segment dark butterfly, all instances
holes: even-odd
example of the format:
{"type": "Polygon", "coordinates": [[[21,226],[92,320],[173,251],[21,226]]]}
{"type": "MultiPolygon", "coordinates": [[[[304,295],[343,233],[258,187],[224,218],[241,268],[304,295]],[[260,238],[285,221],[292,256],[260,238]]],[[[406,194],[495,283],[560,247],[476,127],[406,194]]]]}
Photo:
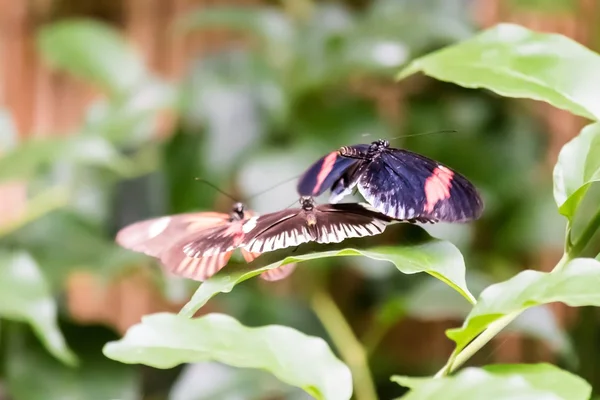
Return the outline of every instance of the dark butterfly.
{"type": "Polygon", "coordinates": [[[348,238],[371,236],[381,234],[388,223],[394,220],[364,205],[353,203],[330,204],[316,205],[312,197],[301,197],[301,208],[289,209],[250,218],[243,225],[242,230],[245,237],[237,244],[230,241],[224,241],[215,235],[212,240],[200,239],[185,245],[184,251],[188,257],[203,257],[230,251],[237,246],[250,253],[262,253],[299,245],[307,242],[328,243],[338,243],[348,238]]]}
{"type": "Polygon", "coordinates": [[[391,148],[387,140],[378,140],[371,143],[344,147],[328,154],[313,164],[298,181],[297,190],[301,196],[317,196],[331,188],[330,202],[336,203],[357,188],[361,194],[374,208],[392,218],[414,222],[465,222],[479,218],[483,210],[483,202],[475,187],[461,174],[431,159],[407,150],[391,148]]]}
{"type": "MultiPolygon", "coordinates": [[[[237,244],[241,243],[244,236],[242,229],[244,223],[254,216],[252,212],[246,211],[244,205],[236,202],[230,214],[211,212],[187,213],[150,219],[131,224],[120,230],[116,237],[116,242],[123,247],[160,259],[167,270],[176,275],[200,281],[204,281],[214,275],[227,264],[237,244]],[[186,256],[183,249],[192,241],[217,240],[231,245],[232,249],[224,252],[218,252],[199,258],[186,256]]],[[[261,274],[262,279],[271,281],[283,279],[291,274],[295,268],[295,264],[290,264],[282,267],[266,271],[261,274]]],[[[250,262],[261,254],[246,251],[242,249],[242,254],[246,262],[250,262]]]]}

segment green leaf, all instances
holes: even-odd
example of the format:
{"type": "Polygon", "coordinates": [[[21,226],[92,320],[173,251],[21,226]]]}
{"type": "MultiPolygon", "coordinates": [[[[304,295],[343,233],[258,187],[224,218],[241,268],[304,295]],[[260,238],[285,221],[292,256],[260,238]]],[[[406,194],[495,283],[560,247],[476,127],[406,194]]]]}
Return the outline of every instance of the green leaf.
{"type": "Polygon", "coordinates": [[[454,376],[441,378],[418,378],[402,376],[392,376],[392,380],[403,386],[411,388],[410,392],[401,398],[405,400],[436,400],[442,398],[446,400],[478,399],[495,400],[517,399],[522,400],[588,400],[591,394],[591,386],[583,379],[549,364],[511,364],[509,365],[496,365],[488,366],[482,369],[470,367],[463,370],[454,376]]]}
{"type": "Polygon", "coordinates": [[[529,384],[539,389],[549,390],[565,399],[573,400],[580,399],[590,399],[592,388],[583,378],[560,369],[554,365],[543,363],[538,364],[494,364],[483,367],[483,369],[497,376],[503,376],[507,377],[514,376],[519,376],[526,379],[529,384]]]}
{"type": "Polygon", "coordinates": [[[67,138],[58,138],[36,139],[26,141],[5,154],[0,155],[0,183],[12,180],[29,179],[41,168],[57,162],[71,162],[79,165],[100,166],[107,168],[121,175],[129,176],[135,168],[126,158],[122,157],[110,143],[101,137],[95,136],[81,135],[67,138]]]}
{"type": "Polygon", "coordinates": [[[107,342],[105,338],[100,345],[99,340],[107,335],[99,335],[101,328],[95,327],[80,328],[68,335],[73,341],[74,348],[79,356],[80,364],[78,368],[65,366],[49,356],[21,327],[11,324],[6,331],[7,347],[3,378],[11,398],[22,400],[63,399],[107,400],[111,399],[128,400],[141,400],[139,374],[135,366],[120,364],[101,355],[101,346],[107,342]]]}
{"type": "Polygon", "coordinates": [[[578,43],[564,36],[556,34],[538,33],[514,24],[500,24],[481,33],[470,39],[415,60],[400,72],[398,78],[401,79],[420,71],[439,80],[451,82],[469,88],[485,88],[506,97],[527,98],[548,102],[554,106],[591,119],[600,119],[600,96],[597,89],[600,85],[600,76],[596,73],[600,68],[600,56],[578,43]]]}
{"type": "Polygon", "coordinates": [[[140,363],[157,368],[171,368],[179,364],[212,360],[237,367],[263,369],[271,372],[282,381],[301,388],[317,399],[350,399],[352,392],[352,379],[348,367],[335,357],[324,340],[306,335],[291,328],[273,325],[256,328],[245,327],[233,318],[222,314],[210,314],[194,320],[168,313],[159,313],[142,317],[142,322],[130,328],[122,340],[107,343],[103,351],[107,357],[125,363],[140,363]]]}
{"type": "Polygon", "coordinates": [[[29,254],[21,252],[10,252],[2,251],[0,255],[0,300],[0,316],[9,319],[26,322],[30,325],[49,352],[66,364],[72,365],[76,364],[76,357],[68,347],[62,334],[57,324],[57,308],[49,289],[35,261],[29,254]]]}
{"type": "Polygon", "coordinates": [[[554,198],[559,208],[559,212],[571,221],[580,203],[591,184],[600,180],[600,124],[595,123],[587,126],[573,139],[563,146],[559,154],[557,163],[554,169],[554,198]]]}
{"type": "Polygon", "coordinates": [[[169,393],[168,400],[202,400],[225,399],[257,399],[264,398],[267,393],[288,400],[304,400],[309,398],[302,389],[285,384],[266,371],[254,369],[241,369],[214,362],[203,362],[195,364],[186,365],[173,384],[169,393]],[[208,384],[203,378],[207,376],[219,376],[208,384]]]}
{"type": "MultiPolygon", "coordinates": [[[[309,244],[300,246],[298,250],[288,249],[264,254],[249,264],[238,266],[227,266],[212,278],[202,283],[191,299],[180,311],[180,315],[190,317],[209,300],[220,292],[230,292],[235,285],[253,277],[264,271],[295,262],[301,262],[329,257],[354,256],[362,256],[377,260],[389,261],[395,265],[400,272],[407,274],[425,272],[446,283],[472,303],[476,301],[469,291],[465,281],[465,269],[464,260],[458,249],[450,242],[433,239],[421,243],[393,246],[368,246],[369,241],[364,240],[347,240],[341,243],[330,245],[309,244]]],[[[389,226],[385,233],[401,228],[401,224],[389,226]]]]}
{"type": "Polygon", "coordinates": [[[38,46],[42,54],[53,66],[67,71],[75,75],[99,84],[113,96],[122,96],[131,91],[146,78],[146,69],[140,57],[117,30],[107,25],[94,20],[74,19],[51,24],[41,29],[38,34],[38,46]]]}
{"type": "Polygon", "coordinates": [[[508,280],[488,287],[481,294],[478,301],[469,314],[462,327],[448,330],[446,335],[455,342],[458,350],[464,348],[468,343],[486,329],[489,324],[507,315],[519,313],[533,306],[555,302],[561,302],[571,306],[600,306],[600,293],[597,288],[600,277],[600,262],[594,259],[586,258],[578,258],[569,262],[563,269],[550,273],[528,270],[522,272],[508,280]]]}

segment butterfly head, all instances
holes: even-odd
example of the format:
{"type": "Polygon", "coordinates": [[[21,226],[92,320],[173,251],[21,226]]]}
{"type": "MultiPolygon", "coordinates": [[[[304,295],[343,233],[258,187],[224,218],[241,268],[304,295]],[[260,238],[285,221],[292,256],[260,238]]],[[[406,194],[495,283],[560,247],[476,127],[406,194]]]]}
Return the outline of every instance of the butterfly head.
{"type": "Polygon", "coordinates": [[[314,200],[312,197],[308,196],[302,196],[299,201],[301,205],[301,208],[305,211],[309,211],[313,210],[314,206],[314,200]]]}
{"type": "Polygon", "coordinates": [[[372,142],[370,146],[369,147],[368,152],[372,154],[383,150],[389,147],[389,141],[384,139],[379,139],[377,140],[372,142]]]}
{"type": "Polygon", "coordinates": [[[231,219],[236,221],[243,220],[245,215],[245,208],[244,204],[240,202],[237,202],[233,205],[231,215],[231,219]]]}

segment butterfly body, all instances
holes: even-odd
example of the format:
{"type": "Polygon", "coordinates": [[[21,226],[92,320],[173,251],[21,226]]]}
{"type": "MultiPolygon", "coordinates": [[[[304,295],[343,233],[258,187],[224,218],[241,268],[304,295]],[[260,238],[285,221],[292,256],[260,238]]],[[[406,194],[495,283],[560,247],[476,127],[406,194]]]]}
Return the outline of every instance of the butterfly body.
{"type": "Polygon", "coordinates": [[[313,164],[298,181],[297,191],[302,196],[317,196],[331,188],[330,202],[336,203],[356,189],[375,209],[392,218],[400,220],[426,222],[466,222],[479,218],[483,210],[483,203],[476,189],[469,180],[457,172],[438,162],[416,153],[407,150],[391,148],[387,140],[378,140],[368,144],[361,144],[343,147],[325,156],[313,164]]]}
{"type": "Polygon", "coordinates": [[[243,248],[251,252],[265,252],[298,245],[309,242],[325,243],[338,243],[348,238],[370,236],[381,234],[392,219],[361,204],[349,203],[315,205],[313,198],[308,195],[300,199],[301,208],[285,210],[252,218],[245,223],[243,228],[245,233],[243,248]]]}

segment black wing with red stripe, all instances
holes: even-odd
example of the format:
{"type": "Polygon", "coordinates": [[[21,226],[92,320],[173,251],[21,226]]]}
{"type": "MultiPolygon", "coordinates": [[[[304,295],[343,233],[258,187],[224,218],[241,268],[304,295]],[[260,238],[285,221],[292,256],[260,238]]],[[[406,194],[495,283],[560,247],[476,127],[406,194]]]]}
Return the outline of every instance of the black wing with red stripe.
{"type": "Polygon", "coordinates": [[[466,222],[479,218],[483,210],[483,201],[473,184],[465,177],[452,169],[424,156],[406,150],[391,148],[386,140],[378,140],[369,145],[363,144],[345,147],[322,158],[312,165],[300,179],[298,185],[298,191],[301,195],[312,190],[316,195],[324,192],[327,188],[331,188],[330,203],[337,203],[356,188],[374,208],[390,217],[400,220],[428,222],[466,222]]]}
{"type": "Polygon", "coordinates": [[[338,180],[354,165],[360,162],[360,160],[341,156],[338,151],[334,151],[321,158],[310,167],[302,176],[298,181],[297,190],[300,196],[310,196],[317,197],[326,191],[338,180]]]}
{"type": "Polygon", "coordinates": [[[426,219],[435,222],[466,222],[479,218],[483,210],[483,203],[474,185],[462,175],[451,169],[433,160],[409,151],[398,149],[386,149],[371,161],[362,173],[356,177],[358,190],[371,205],[381,212],[394,218],[403,220],[420,219],[426,219]]]}

